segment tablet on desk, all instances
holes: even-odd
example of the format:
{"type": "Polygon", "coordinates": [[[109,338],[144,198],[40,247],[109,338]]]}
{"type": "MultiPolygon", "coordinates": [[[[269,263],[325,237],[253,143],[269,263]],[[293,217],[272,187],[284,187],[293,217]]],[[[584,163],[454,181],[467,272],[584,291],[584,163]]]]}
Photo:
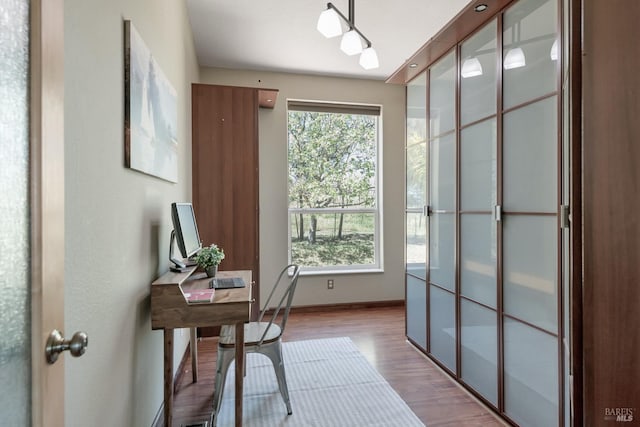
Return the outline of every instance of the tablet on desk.
{"type": "Polygon", "coordinates": [[[227,289],[242,288],[246,286],[243,279],[239,277],[232,277],[230,278],[215,278],[210,281],[209,287],[215,289],[227,289]]]}

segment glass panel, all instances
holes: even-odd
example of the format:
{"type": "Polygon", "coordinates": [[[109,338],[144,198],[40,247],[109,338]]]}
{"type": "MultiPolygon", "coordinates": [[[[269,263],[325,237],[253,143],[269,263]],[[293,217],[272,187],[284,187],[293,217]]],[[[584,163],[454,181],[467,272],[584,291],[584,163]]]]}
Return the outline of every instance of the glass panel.
{"type": "Polygon", "coordinates": [[[426,142],[418,143],[410,145],[408,140],[406,154],[406,205],[408,209],[417,208],[422,209],[426,202],[426,184],[427,180],[426,155],[426,142]]]}
{"type": "Polygon", "coordinates": [[[552,332],[557,332],[557,232],[557,217],[543,216],[529,216],[519,215],[506,217],[503,223],[504,243],[504,305],[506,313],[552,332]]]}
{"type": "Polygon", "coordinates": [[[491,215],[487,214],[462,214],[461,219],[460,279],[462,295],[495,308],[496,304],[496,274],[497,252],[496,224],[491,215]]]}
{"type": "Polygon", "coordinates": [[[504,108],[506,109],[557,90],[557,60],[552,59],[552,52],[553,44],[557,37],[557,0],[520,0],[507,10],[504,14],[503,49],[503,60],[504,108]]]}
{"type": "Polygon", "coordinates": [[[407,336],[424,349],[426,350],[426,287],[426,282],[407,275],[406,308],[407,336]]]}
{"type": "Polygon", "coordinates": [[[504,375],[505,393],[505,413],[521,426],[544,427],[558,426],[558,349],[557,338],[542,332],[511,319],[506,319],[504,325],[504,332],[505,336],[504,345],[505,371],[504,375]]]}
{"type": "Polygon", "coordinates": [[[493,118],[461,130],[460,167],[461,190],[460,198],[461,210],[492,211],[497,199],[496,119],[493,118]]]}
{"type": "Polygon", "coordinates": [[[347,207],[371,208],[376,206],[378,154],[378,115],[372,115],[289,110],[287,115],[288,145],[288,184],[289,208],[296,209],[338,208],[347,207]]]}
{"type": "Polygon", "coordinates": [[[426,229],[428,218],[421,213],[415,213],[407,212],[406,215],[406,248],[407,272],[426,280],[426,246],[427,242],[426,229]]]}
{"type": "Polygon", "coordinates": [[[456,354],[455,343],[456,339],[455,320],[455,300],[454,295],[431,285],[430,290],[430,350],[432,355],[446,366],[452,371],[456,372],[456,354]]]}
{"type": "Polygon", "coordinates": [[[496,114],[496,85],[497,80],[496,71],[496,56],[497,42],[496,21],[494,20],[462,44],[461,53],[461,64],[460,113],[461,126],[465,124],[496,114]]]}
{"type": "Polygon", "coordinates": [[[455,259],[455,214],[432,214],[430,224],[429,255],[430,282],[453,291],[455,287],[454,263],[455,259]]]}
{"type": "Polygon", "coordinates": [[[556,97],[553,96],[504,115],[504,139],[503,143],[504,161],[504,211],[545,212],[557,212],[557,110],[556,97]]]}
{"type": "Polygon", "coordinates": [[[455,93],[456,79],[455,52],[452,51],[430,68],[430,136],[434,137],[455,129],[455,93]]]}
{"type": "Polygon", "coordinates": [[[407,85],[407,113],[406,145],[407,149],[406,156],[406,184],[407,196],[406,198],[407,208],[422,208],[426,204],[426,146],[427,132],[426,109],[426,73],[423,73],[407,85]]]}
{"type": "Polygon", "coordinates": [[[497,407],[497,316],[496,312],[469,301],[461,299],[461,359],[462,379],[497,407]]]}
{"type": "Polygon", "coordinates": [[[0,325],[3,335],[0,345],[0,381],[3,391],[0,395],[0,426],[31,426],[31,315],[30,298],[29,161],[29,2],[24,0],[5,0],[0,7],[2,26],[0,33],[0,90],[0,143],[2,149],[2,172],[0,176],[0,186],[3,190],[3,213],[0,217],[0,296],[0,325]]]}
{"type": "Polygon", "coordinates": [[[369,265],[375,263],[375,214],[371,213],[329,213],[325,214],[290,214],[291,234],[291,261],[302,266],[346,266],[369,265]]]}
{"type": "Polygon", "coordinates": [[[430,204],[432,209],[437,210],[447,210],[451,211],[455,209],[455,178],[456,163],[455,158],[455,134],[448,135],[431,141],[429,157],[430,161],[430,204]]]}

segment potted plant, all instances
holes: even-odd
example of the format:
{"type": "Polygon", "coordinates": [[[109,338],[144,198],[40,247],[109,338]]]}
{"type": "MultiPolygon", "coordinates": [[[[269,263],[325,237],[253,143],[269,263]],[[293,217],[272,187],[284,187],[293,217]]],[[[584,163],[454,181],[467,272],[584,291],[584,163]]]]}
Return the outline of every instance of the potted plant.
{"type": "Polygon", "coordinates": [[[202,268],[206,273],[208,277],[215,277],[219,263],[225,258],[224,250],[220,248],[215,244],[211,244],[210,246],[202,248],[196,256],[195,260],[198,266],[202,268]]]}

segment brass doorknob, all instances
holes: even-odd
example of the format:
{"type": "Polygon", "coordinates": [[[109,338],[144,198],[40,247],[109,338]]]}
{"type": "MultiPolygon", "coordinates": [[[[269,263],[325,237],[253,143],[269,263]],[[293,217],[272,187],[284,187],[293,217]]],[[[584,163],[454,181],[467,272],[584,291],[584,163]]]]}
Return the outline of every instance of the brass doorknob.
{"type": "Polygon", "coordinates": [[[69,350],[72,356],[78,357],[84,354],[88,345],[88,335],[84,332],[76,332],[70,340],[65,340],[61,333],[57,330],[54,329],[48,337],[45,352],[47,363],[52,364],[56,362],[60,353],[64,351],[69,350]]]}

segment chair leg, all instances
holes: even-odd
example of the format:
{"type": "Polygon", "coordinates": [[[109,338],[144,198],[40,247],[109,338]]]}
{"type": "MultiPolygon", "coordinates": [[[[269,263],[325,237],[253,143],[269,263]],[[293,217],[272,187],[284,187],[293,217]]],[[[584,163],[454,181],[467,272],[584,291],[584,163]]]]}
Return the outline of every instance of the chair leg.
{"type": "Polygon", "coordinates": [[[282,355],[281,342],[277,341],[272,345],[262,349],[261,353],[265,354],[272,362],[278,382],[279,389],[286,406],[288,415],[292,415],[292,410],[289,396],[288,387],[286,381],[286,377],[282,355]]]}
{"type": "Polygon", "coordinates": [[[226,378],[229,367],[234,358],[235,349],[224,349],[218,346],[217,359],[216,376],[215,380],[213,406],[213,412],[211,418],[211,427],[216,427],[217,418],[221,405],[226,378]]]}

